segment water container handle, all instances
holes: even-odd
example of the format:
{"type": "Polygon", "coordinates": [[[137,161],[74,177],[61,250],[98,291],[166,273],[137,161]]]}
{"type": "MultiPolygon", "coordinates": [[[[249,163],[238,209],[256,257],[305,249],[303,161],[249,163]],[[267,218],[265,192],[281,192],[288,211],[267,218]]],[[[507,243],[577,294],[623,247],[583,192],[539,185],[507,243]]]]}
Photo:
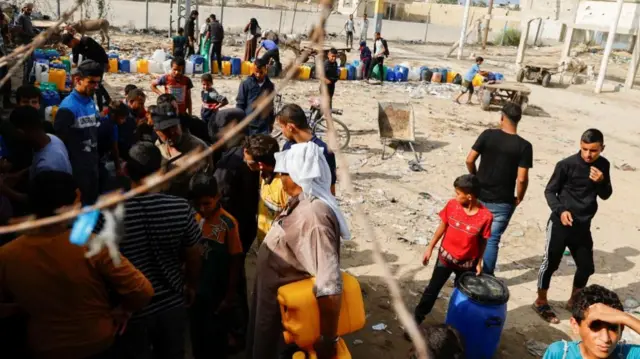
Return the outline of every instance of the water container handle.
{"type": "Polygon", "coordinates": [[[485,324],[485,325],[487,328],[494,327],[498,327],[502,325],[503,323],[503,319],[497,316],[493,316],[486,319],[485,324]]]}

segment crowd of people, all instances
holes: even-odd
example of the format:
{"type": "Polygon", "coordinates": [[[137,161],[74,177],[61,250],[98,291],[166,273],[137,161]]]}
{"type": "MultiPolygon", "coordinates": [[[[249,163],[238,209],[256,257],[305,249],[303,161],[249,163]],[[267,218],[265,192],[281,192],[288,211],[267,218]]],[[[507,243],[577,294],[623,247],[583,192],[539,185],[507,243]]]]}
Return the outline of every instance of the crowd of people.
{"type": "MultiPolygon", "coordinates": [[[[350,240],[349,226],[336,201],[336,162],[334,154],[311,130],[304,110],[296,104],[286,104],[276,114],[270,106],[194,170],[186,171],[171,181],[124,202],[125,214],[119,244],[121,265],[115,265],[106,249],[87,259],[85,249],[70,242],[70,223],[64,222],[1,238],[0,255],[0,345],[6,358],[61,358],[70,359],[153,358],[183,359],[188,342],[194,358],[224,358],[244,350],[246,358],[275,359],[298,349],[284,344],[277,292],[280,286],[313,276],[315,280],[314,292],[320,313],[320,337],[313,347],[320,359],[332,358],[336,351],[337,325],[343,288],[340,267],[340,240],[350,240]],[[256,278],[252,297],[248,296],[245,259],[252,246],[257,250],[256,278]],[[276,121],[287,141],[282,148],[270,134],[276,121]]],[[[73,90],[62,102],[52,124],[44,121],[40,90],[27,82],[16,91],[16,105],[7,121],[1,121],[3,181],[0,185],[0,223],[25,215],[47,218],[70,206],[94,204],[102,193],[141,186],[149,175],[190,163],[185,154],[205,148],[220,139],[228,128],[252,113],[263,96],[276,90],[266,68],[280,65],[277,39],[262,35],[258,22],[252,18],[244,30],[248,37],[245,59],[254,60],[253,73],[240,83],[234,108],[228,108],[229,100],[215,89],[211,72],[200,76],[202,109],[199,117],[193,116],[193,80],[185,74],[185,58],[208,42],[212,61],[221,61],[223,28],[213,15],[196,36],[196,10],[172,42],[171,72],[151,82],[150,89],[159,95],[155,104],[146,107],[147,94],[132,84],[125,87],[123,94],[109,94],[101,84],[109,63],[105,50],[92,39],[68,34],[61,39],[73,52],[73,90]]],[[[544,193],[552,213],[548,222],[546,252],[540,268],[537,297],[531,307],[542,319],[552,324],[560,321],[546,298],[550,282],[567,246],[577,265],[567,309],[573,314],[570,323],[580,342],[556,342],[548,348],[545,359],[640,358],[639,347],[618,343],[624,326],[639,332],[640,320],[624,312],[618,295],[605,288],[587,283],[594,270],[591,222],[597,211],[597,198],[607,200],[612,194],[610,163],[603,157],[604,135],[595,128],[583,133],[578,153],[558,162],[544,193]]],[[[440,212],[441,221],[423,256],[423,264],[435,262],[432,277],[413,313],[418,325],[429,315],[443,286],[452,274],[494,275],[500,241],[516,208],[525,200],[533,158],[532,144],[517,134],[522,114],[519,106],[510,102],[502,108],[499,129],[486,129],[473,144],[466,161],[468,173],[453,181],[454,196],[440,212]]],[[[456,329],[446,325],[420,327],[432,358],[462,358],[469,350],[456,329]]],[[[366,26],[359,46],[367,77],[389,54],[387,42],[376,32],[373,52],[366,45],[366,26]]],[[[331,49],[325,66],[326,84],[332,98],[339,76],[335,49],[331,49]]],[[[472,91],[471,82],[483,61],[480,57],[465,78],[464,90],[472,91]]],[[[345,25],[350,42],[355,30],[352,16],[345,25]]],[[[102,217],[94,230],[97,234],[105,224],[102,217]]],[[[418,357],[412,348],[409,358],[418,357]]]]}

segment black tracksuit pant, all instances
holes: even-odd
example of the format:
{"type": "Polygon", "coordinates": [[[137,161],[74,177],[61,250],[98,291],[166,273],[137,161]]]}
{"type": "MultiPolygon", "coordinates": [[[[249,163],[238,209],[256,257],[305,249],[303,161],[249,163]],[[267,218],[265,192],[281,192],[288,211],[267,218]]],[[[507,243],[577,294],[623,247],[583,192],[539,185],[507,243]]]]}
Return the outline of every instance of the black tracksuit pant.
{"type": "MultiPolygon", "coordinates": [[[[211,42],[210,57],[209,57],[211,64],[213,64],[213,58],[215,57],[217,62],[218,68],[219,73],[222,74],[222,56],[221,51],[222,47],[222,43],[221,41],[211,42]]],[[[211,69],[213,69],[213,66],[211,66],[211,69]]],[[[210,72],[213,73],[213,71],[210,72]]]]}
{"type": "Polygon", "coordinates": [[[589,277],[595,272],[593,254],[593,242],[590,227],[590,223],[581,223],[574,221],[572,226],[564,226],[557,217],[551,217],[547,223],[546,244],[546,249],[543,261],[540,268],[538,278],[538,289],[548,289],[550,286],[551,275],[557,270],[562,259],[564,251],[568,247],[575,262],[576,266],[576,272],[574,276],[573,285],[574,288],[582,288],[586,287],[589,277]]]}
{"type": "MultiPolygon", "coordinates": [[[[437,262],[434,268],[433,273],[426,288],[423,293],[419,303],[414,310],[414,318],[418,324],[421,324],[427,315],[431,312],[440,292],[453,272],[456,276],[456,284],[461,274],[468,271],[463,269],[456,269],[446,266],[438,257],[437,262]]],[[[435,249],[433,255],[437,257],[438,255],[437,249],[435,249]]]]}

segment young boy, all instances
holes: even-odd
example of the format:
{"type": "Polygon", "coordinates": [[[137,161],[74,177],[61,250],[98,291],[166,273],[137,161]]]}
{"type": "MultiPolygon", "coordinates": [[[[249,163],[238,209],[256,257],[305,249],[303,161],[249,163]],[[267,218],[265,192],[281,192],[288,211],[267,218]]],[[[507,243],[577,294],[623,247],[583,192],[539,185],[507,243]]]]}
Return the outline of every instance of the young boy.
{"type": "Polygon", "coordinates": [[[123,102],[115,100],[111,102],[109,106],[109,114],[100,119],[100,125],[98,128],[98,152],[100,160],[99,171],[100,192],[103,193],[107,191],[112,176],[107,169],[107,161],[112,160],[116,171],[115,175],[123,175],[119,152],[119,126],[125,123],[128,112],[127,106],[123,102]]]}
{"type": "Polygon", "coordinates": [[[332,101],[335,91],[335,83],[339,80],[340,72],[337,62],[337,49],[331,48],[327,55],[327,59],[324,65],[325,75],[328,93],[330,98],[330,107],[332,107],[332,101]]]}
{"type": "Polygon", "coordinates": [[[459,104],[459,99],[466,93],[468,92],[468,99],[467,104],[472,104],[471,98],[474,92],[473,79],[477,74],[484,76],[486,76],[486,72],[480,70],[480,66],[484,60],[481,56],[475,58],[475,63],[468,71],[463,78],[461,92],[454,101],[459,104]]]}
{"type": "Polygon", "coordinates": [[[129,84],[124,87],[124,94],[125,98],[127,97],[130,92],[131,91],[138,88],[136,87],[138,86],[131,84],[129,84]]]}
{"type": "Polygon", "coordinates": [[[557,163],[554,171],[545,189],[545,197],[552,212],[547,225],[547,237],[546,252],[538,276],[538,296],[532,307],[540,317],[551,323],[559,323],[559,319],[548,304],[547,295],[552,274],[557,270],[562,259],[564,251],[568,247],[576,264],[576,268],[571,295],[566,308],[571,308],[577,293],[586,286],[589,278],[594,272],[593,241],[590,229],[591,222],[598,209],[597,196],[606,201],[612,194],[612,187],[610,175],[610,162],[600,155],[605,148],[603,133],[596,129],[588,129],[581,137],[579,152],[557,163]]]}
{"type": "Polygon", "coordinates": [[[590,285],[578,293],[573,304],[570,323],[574,333],[580,337],[580,341],[559,341],[550,345],[544,355],[543,359],[631,359],[640,358],[640,349],[639,345],[619,344],[624,328],[628,327],[636,333],[640,333],[640,320],[633,315],[624,312],[622,304],[617,294],[599,285],[590,285]]]}
{"type": "MultiPolygon", "coordinates": [[[[30,106],[38,110],[40,117],[44,120],[45,109],[41,104],[42,95],[40,89],[32,85],[24,85],[19,87],[16,91],[16,106],[30,106]]],[[[53,124],[47,121],[44,121],[44,129],[46,133],[53,134],[54,132],[53,124]]]]}
{"type": "Polygon", "coordinates": [[[201,119],[208,124],[210,120],[214,120],[216,114],[220,108],[226,106],[228,102],[227,98],[219,94],[213,87],[213,78],[211,74],[204,74],[201,76],[202,86],[201,96],[202,100],[201,119]]]}
{"type": "Polygon", "coordinates": [[[279,145],[276,139],[268,135],[260,134],[247,137],[243,145],[243,154],[245,162],[252,171],[260,171],[261,182],[260,185],[260,197],[258,205],[258,225],[257,240],[260,245],[269,231],[273,222],[286,206],[288,199],[283,187],[281,179],[274,174],[275,160],[275,153],[279,151],[279,145]]]}
{"type": "Polygon", "coordinates": [[[170,74],[164,75],[152,82],[151,87],[152,91],[161,96],[163,93],[157,86],[165,86],[165,93],[173,95],[176,99],[178,106],[178,110],[179,114],[189,113],[187,114],[192,115],[192,107],[191,90],[194,86],[190,78],[184,76],[185,64],[186,64],[184,58],[179,57],[172,59],[171,66],[172,69],[170,74]]]}
{"type": "MultiPolygon", "coordinates": [[[[436,325],[431,325],[427,327],[420,326],[419,328],[427,345],[427,349],[430,359],[463,359],[465,356],[465,350],[463,342],[459,332],[451,326],[446,324],[440,324],[436,325]]],[[[417,359],[418,357],[415,347],[411,347],[409,354],[409,359],[417,359]]]]}
{"type": "Polygon", "coordinates": [[[475,270],[479,276],[482,272],[482,260],[487,240],[490,236],[493,217],[490,211],[481,204],[477,198],[480,187],[479,182],[475,175],[468,174],[458,177],[453,183],[455,190],[455,198],[449,201],[439,215],[442,220],[424,254],[423,265],[427,265],[432,256],[435,247],[442,238],[442,243],[438,253],[432,276],[414,312],[414,318],[419,325],[433,307],[440,291],[447,281],[452,273],[456,273],[456,279],[464,272],[475,270]]]}
{"type": "Polygon", "coordinates": [[[371,64],[372,56],[371,50],[369,48],[366,43],[366,41],[361,41],[360,44],[360,59],[363,65],[362,68],[362,78],[364,79],[368,78],[368,70],[371,64]]]}
{"type": "Polygon", "coordinates": [[[198,213],[197,219],[202,229],[203,237],[198,245],[202,258],[202,267],[199,284],[194,303],[190,309],[191,313],[191,337],[194,359],[214,358],[227,358],[227,352],[229,329],[232,325],[229,321],[231,317],[229,309],[233,303],[237,288],[238,280],[243,263],[243,248],[240,240],[238,224],[235,218],[222,208],[219,202],[221,198],[215,178],[204,174],[197,174],[190,180],[190,196],[198,213]]]}
{"type": "Polygon", "coordinates": [[[184,57],[185,55],[185,49],[188,41],[186,37],[184,35],[184,29],[179,27],[178,31],[178,35],[173,37],[172,40],[172,54],[174,58],[179,57],[184,57]]]}

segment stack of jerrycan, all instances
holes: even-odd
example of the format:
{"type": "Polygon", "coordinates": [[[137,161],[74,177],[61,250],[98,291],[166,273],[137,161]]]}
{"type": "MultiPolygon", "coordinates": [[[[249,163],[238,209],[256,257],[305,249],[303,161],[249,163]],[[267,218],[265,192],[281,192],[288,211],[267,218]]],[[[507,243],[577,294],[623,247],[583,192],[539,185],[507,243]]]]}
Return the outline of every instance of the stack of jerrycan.
{"type": "MultiPolygon", "coordinates": [[[[284,330],[283,337],[287,344],[294,343],[303,350],[302,354],[307,353],[307,358],[316,358],[313,345],[320,336],[320,314],[316,297],[313,289],[316,278],[309,278],[280,287],[278,291],[278,301],[281,311],[282,323],[284,330]]],[[[365,317],[364,306],[360,286],[356,278],[344,272],[342,273],[343,283],[342,299],[338,323],[338,329],[336,335],[340,336],[355,332],[363,327],[365,323],[365,317]]],[[[351,356],[343,340],[341,338],[338,343],[338,352],[336,359],[350,359],[351,356]]]]}

